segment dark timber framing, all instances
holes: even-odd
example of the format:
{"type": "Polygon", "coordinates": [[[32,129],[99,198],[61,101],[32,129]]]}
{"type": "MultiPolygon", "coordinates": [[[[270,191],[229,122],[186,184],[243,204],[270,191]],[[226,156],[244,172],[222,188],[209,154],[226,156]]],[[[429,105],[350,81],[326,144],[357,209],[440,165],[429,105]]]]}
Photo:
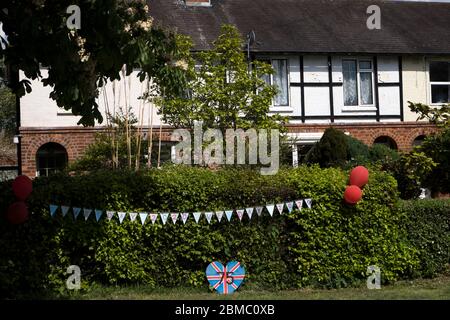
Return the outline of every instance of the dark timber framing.
{"type": "Polygon", "coordinates": [[[334,101],[333,92],[332,65],[332,58],[330,54],[328,57],[328,70],[329,84],[328,82],[329,89],[329,93],[330,113],[330,119],[331,123],[333,123],[335,118],[334,117],[334,101]]]}
{"type": "MultiPolygon", "coordinates": [[[[301,118],[303,124],[305,121],[305,100],[304,81],[304,61],[303,56],[301,56],[299,57],[300,61],[300,84],[299,84],[301,88],[300,87],[301,95],[301,118]]],[[[292,82],[291,85],[296,86],[297,84],[298,83],[293,84],[292,82]]]]}
{"type": "Polygon", "coordinates": [[[377,56],[374,56],[373,58],[374,70],[374,78],[375,92],[375,96],[376,116],[376,121],[379,122],[380,122],[380,113],[379,96],[379,92],[378,73],[378,61],[377,56]]]}
{"type": "Polygon", "coordinates": [[[399,86],[400,104],[400,119],[402,123],[404,120],[404,112],[403,107],[404,109],[403,102],[403,86],[402,61],[402,56],[400,56],[398,57],[399,71],[399,86]]]}

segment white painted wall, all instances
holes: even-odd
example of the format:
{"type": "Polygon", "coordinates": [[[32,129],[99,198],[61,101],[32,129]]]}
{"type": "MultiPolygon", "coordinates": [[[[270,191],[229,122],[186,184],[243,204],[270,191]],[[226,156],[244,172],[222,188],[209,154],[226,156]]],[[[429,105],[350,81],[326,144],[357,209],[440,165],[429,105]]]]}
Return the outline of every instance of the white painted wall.
{"type": "MultiPolygon", "coordinates": [[[[41,81],[37,80],[31,80],[32,92],[21,98],[21,123],[22,127],[65,127],[76,126],[80,118],[63,109],[58,107],[55,101],[48,97],[52,88],[43,86],[41,81]]],[[[99,108],[104,118],[102,125],[106,125],[106,105],[108,105],[111,114],[121,106],[125,106],[125,102],[128,101],[135,115],[138,116],[140,106],[142,105],[142,100],[138,99],[142,94],[144,88],[136,76],[138,72],[134,72],[128,77],[126,81],[122,80],[115,83],[115,90],[113,90],[113,84],[109,83],[105,88],[100,90],[100,94],[98,100],[99,108]],[[114,95],[115,101],[116,108],[114,108],[114,95]]],[[[143,124],[148,125],[149,112],[151,108],[151,104],[147,103],[144,106],[143,124]]],[[[160,125],[159,117],[156,113],[156,107],[153,107],[153,125],[160,125]]],[[[42,77],[46,77],[47,73],[47,69],[41,69],[42,77]]],[[[22,72],[19,78],[24,79],[24,75],[22,72]]]]}

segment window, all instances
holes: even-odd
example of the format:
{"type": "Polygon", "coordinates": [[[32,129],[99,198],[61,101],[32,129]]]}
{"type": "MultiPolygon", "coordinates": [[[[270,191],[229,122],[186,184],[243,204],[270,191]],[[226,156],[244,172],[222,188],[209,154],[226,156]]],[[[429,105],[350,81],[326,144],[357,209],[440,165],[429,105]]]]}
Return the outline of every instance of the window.
{"type": "Polygon", "coordinates": [[[55,143],[47,143],[39,148],[36,154],[37,176],[48,176],[53,173],[61,170],[65,168],[67,164],[68,155],[65,148],[59,144],[55,143]]]}
{"type": "Polygon", "coordinates": [[[269,84],[274,85],[278,88],[278,93],[275,97],[273,103],[274,106],[289,106],[289,92],[288,69],[288,59],[274,59],[270,60],[261,60],[269,64],[271,64],[274,70],[274,75],[266,75],[262,78],[269,84]]]}
{"type": "Polygon", "coordinates": [[[430,73],[431,95],[431,103],[433,104],[450,103],[450,62],[434,61],[436,62],[430,62],[430,73]]]}
{"type": "Polygon", "coordinates": [[[373,64],[371,60],[345,59],[342,66],[343,72],[344,106],[366,106],[374,104],[373,97],[373,64]]]}

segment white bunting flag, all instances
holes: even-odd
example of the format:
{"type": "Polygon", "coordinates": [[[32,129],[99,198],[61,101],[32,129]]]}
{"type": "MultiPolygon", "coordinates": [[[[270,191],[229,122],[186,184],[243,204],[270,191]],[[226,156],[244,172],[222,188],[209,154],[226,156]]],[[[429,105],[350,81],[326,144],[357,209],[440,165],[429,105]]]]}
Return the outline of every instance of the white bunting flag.
{"type": "Polygon", "coordinates": [[[85,218],[85,221],[87,221],[92,211],[92,209],[88,209],[84,208],[83,210],[83,214],[85,218]]]}
{"type": "Polygon", "coordinates": [[[273,216],[274,208],[275,207],[272,203],[271,205],[266,205],[266,208],[270,215],[271,216],[273,216]]]}
{"type": "Polygon", "coordinates": [[[205,216],[209,224],[210,223],[211,223],[212,216],[215,214],[212,212],[205,212],[205,216]]]}
{"type": "Polygon", "coordinates": [[[197,212],[193,213],[194,218],[197,224],[199,221],[201,216],[201,212],[197,212]]]}
{"type": "Polygon", "coordinates": [[[148,213],[142,212],[143,213],[139,213],[140,219],[143,226],[148,216],[148,213]]]}
{"type": "Polygon", "coordinates": [[[101,210],[94,209],[96,210],[94,210],[95,212],[96,221],[98,222],[103,214],[103,211],[101,210]]]}
{"type": "Polygon", "coordinates": [[[106,212],[107,216],[107,219],[110,221],[113,217],[115,213],[114,211],[108,211],[106,212]]]}
{"type": "Polygon", "coordinates": [[[221,222],[222,216],[223,218],[224,211],[216,211],[215,214],[216,212],[216,216],[219,222],[221,222]]]}
{"type": "Polygon", "coordinates": [[[186,224],[187,221],[189,216],[189,213],[182,213],[181,216],[183,224],[186,224]]]}
{"type": "Polygon", "coordinates": [[[279,203],[281,204],[276,204],[277,209],[280,214],[283,214],[284,204],[285,203],[279,203]]]}
{"type": "Polygon", "coordinates": [[[250,220],[252,217],[252,213],[253,215],[254,208],[246,208],[246,212],[250,220]]]}
{"type": "Polygon", "coordinates": [[[74,219],[76,220],[78,216],[81,211],[81,208],[77,207],[74,207],[73,210],[74,219]]]}
{"type": "Polygon", "coordinates": [[[154,213],[152,213],[151,212],[150,217],[152,224],[156,224],[155,223],[158,217],[158,214],[154,213]]]}
{"type": "Polygon", "coordinates": [[[126,212],[119,212],[117,213],[119,218],[119,221],[121,224],[126,216],[126,212]]]}
{"type": "Polygon", "coordinates": [[[162,213],[160,214],[163,225],[165,225],[167,221],[169,214],[170,213],[162,213]]]}
{"type": "Polygon", "coordinates": [[[287,201],[286,206],[290,214],[293,210],[294,204],[294,202],[288,202],[287,201]]]}
{"type": "Polygon", "coordinates": [[[171,213],[171,218],[173,222],[173,224],[176,224],[178,217],[179,214],[177,213],[171,213]]]}
{"type": "Polygon", "coordinates": [[[229,222],[230,221],[231,221],[232,216],[233,212],[233,210],[227,210],[229,211],[225,211],[226,216],[229,222]]]}
{"type": "Polygon", "coordinates": [[[258,207],[256,207],[256,211],[258,216],[261,216],[262,212],[264,207],[260,206],[258,207]]]}
{"type": "Polygon", "coordinates": [[[310,198],[306,199],[304,199],[305,202],[308,208],[311,208],[312,204],[312,199],[310,198]]]}
{"type": "Polygon", "coordinates": [[[296,200],[295,203],[297,207],[300,211],[302,210],[303,202],[303,200],[296,200]]]}
{"type": "Polygon", "coordinates": [[[67,214],[70,208],[71,207],[65,206],[61,206],[61,209],[63,217],[65,217],[67,214]]]}
{"type": "Polygon", "coordinates": [[[133,223],[136,219],[138,214],[134,212],[130,212],[132,213],[129,213],[130,217],[130,219],[133,223]]]}
{"type": "Polygon", "coordinates": [[[239,220],[242,221],[242,220],[244,213],[244,209],[239,209],[241,210],[236,210],[239,220]]]}

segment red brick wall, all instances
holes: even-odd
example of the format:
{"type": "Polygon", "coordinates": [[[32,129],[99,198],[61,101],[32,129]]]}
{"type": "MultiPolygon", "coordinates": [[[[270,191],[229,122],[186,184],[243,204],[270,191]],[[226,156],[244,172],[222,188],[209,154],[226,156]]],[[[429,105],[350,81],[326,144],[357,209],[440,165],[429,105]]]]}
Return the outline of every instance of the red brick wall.
{"type": "MultiPolygon", "coordinates": [[[[22,142],[22,169],[24,174],[30,177],[36,177],[36,153],[41,146],[47,143],[52,142],[60,144],[67,150],[69,163],[82,156],[88,145],[94,141],[95,133],[103,129],[75,127],[73,128],[21,128],[22,142]]],[[[331,126],[349,133],[354,137],[371,146],[375,139],[381,136],[387,136],[393,139],[397,144],[399,150],[403,151],[407,151],[411,150],[414,139],[421,135],[427,135],[437,131],[436,127],[427,123],[409,122],[411,123],[369,123],[347,124],[295,124],[288,125],[289,132],[322,132],[327,128],[331,126]]],[[[170,135],[171,129],[167,127],[163,129],[162,136],[162,141],[170,141],[170,135]]],[[[154,128],[154,139],[158,138],[159,128],[154,128]]]]}

